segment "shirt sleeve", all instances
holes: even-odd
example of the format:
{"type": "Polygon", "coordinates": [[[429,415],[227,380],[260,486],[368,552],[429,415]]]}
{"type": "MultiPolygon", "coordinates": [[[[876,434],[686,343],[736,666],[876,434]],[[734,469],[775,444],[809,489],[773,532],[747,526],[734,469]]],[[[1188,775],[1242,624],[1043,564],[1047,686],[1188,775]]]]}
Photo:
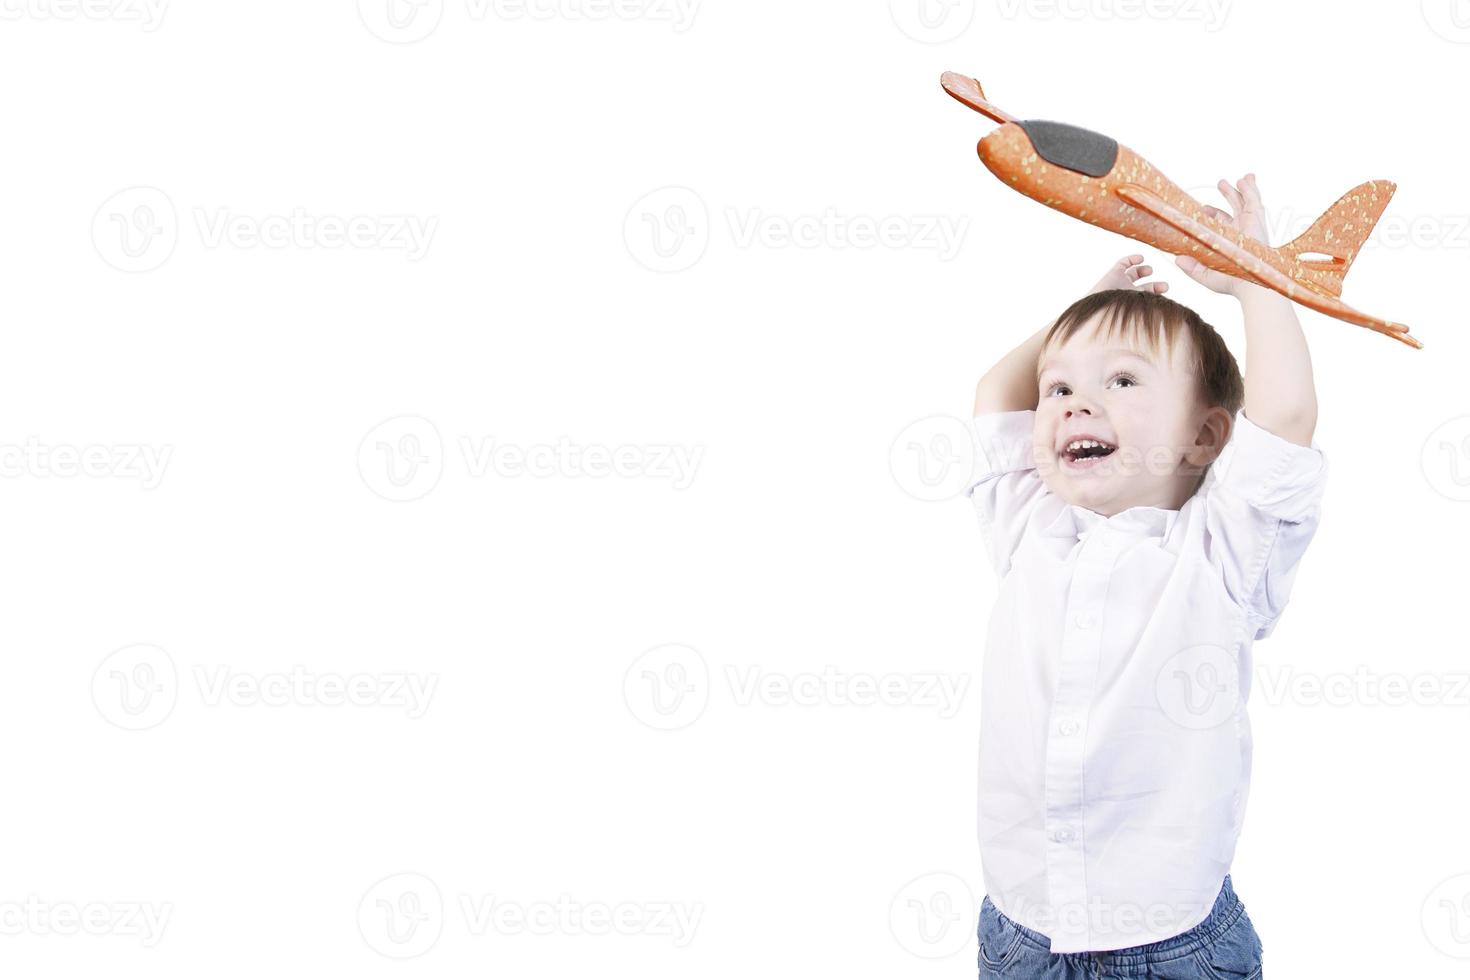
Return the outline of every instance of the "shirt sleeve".
{"type": "Polygon", "coordinates": [[[966,490],[978,517],[991,565],[999,576],[1005,575],[1031,515],[1037,505],[1049,493],[1036,468],[1033,436],[1036,410],[987,413],[973,417],[972,428],[976,444],[976,460],[973,484],[966,490]]]}
{"type": "Polygon", "coordinates": [[[1255,640],[1271,635],[1286,605],[1301,560],[1319,525],[1321,505],[1328,469],[1328,459],[1315,440],[1306,448],[1265,430],[1238,411],[1232,440],[1214,464],[1213,481],[1204,508],[1210,560],[1223,575],[1224,583],[1231,596],[1244,607],[1255,629],[1255,640]]]}

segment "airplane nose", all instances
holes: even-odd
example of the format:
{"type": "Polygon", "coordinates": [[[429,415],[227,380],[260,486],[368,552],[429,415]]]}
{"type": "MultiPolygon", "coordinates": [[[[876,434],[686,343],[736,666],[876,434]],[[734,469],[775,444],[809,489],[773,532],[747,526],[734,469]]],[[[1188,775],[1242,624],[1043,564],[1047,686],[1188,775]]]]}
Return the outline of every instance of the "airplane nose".
{"type": "Polygon", "coordinates": [[[1018,160],[1034,151],[1024,129],[1018,123],[1007,123],[991,131],[978,142],[977,151],[980,158],[987,166],[1006,160],[1018,160]]]}

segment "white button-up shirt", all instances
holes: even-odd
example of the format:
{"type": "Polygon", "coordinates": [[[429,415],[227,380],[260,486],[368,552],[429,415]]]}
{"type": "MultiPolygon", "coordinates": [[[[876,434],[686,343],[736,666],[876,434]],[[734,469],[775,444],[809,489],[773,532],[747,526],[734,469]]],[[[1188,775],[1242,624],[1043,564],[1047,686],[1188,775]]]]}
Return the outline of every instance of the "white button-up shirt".
{"type": "Polygon", "coordinates": [[[989,625],[982,672],[979,807],[979,840],[986,891],[1001,913],[1050,937],[1053,953],[1111,950],[1170,938],[1204,920],[1230,868],[1248,795],[1252,745],[1246,706],[1252,670],[1251,644],[1271,633],[1283,611],[1301,558],[1318,525],[1328,459],[1317,444],[1301,447],[1264,430],[1237,412],[1233,436],[1194,496],[1179,510],[1135,505],[1109,518],[1063,500],[1044,486],[1033,455],[1034,410],[977,415],[973,423],[978,448],[976,481],[969,491],[1000,586],[989,625]]]}

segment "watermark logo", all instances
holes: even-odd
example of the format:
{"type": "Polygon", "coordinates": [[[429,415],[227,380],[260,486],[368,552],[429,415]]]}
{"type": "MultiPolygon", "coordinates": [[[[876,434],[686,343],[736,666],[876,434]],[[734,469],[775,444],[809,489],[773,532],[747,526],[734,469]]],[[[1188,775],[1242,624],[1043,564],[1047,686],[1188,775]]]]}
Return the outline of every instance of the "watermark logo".
{"type": "Polygon", "coordinates": [[[357,0],[358,15],[365,27],[380,40],[395,44],[410,44],[427,38],[438,26],[444,13],[444,0],[357,0]]]}
{"type": "Polygon", "coordinates": [[[665,480],[674,490],[684,491],[693,485],[705,447],[674,444],[579,444],[564,436],[556,442],[526,445],[489,436],[460,435],[453,443],[453,452],[448,453],[435,424],[419,416],[402,416],[382,422],[365,436],[358,449],[358,471],[368,489],[388,500],[398,502],[421,499],[436,487],[448,462],[469,478],[600,479],[608,478],[665,480]]]}
{"type": "Polygon", "coordinates": [[[966,881],[951,873],[935,872],[915,878],[899,890],[890,903],[889,921],[891,933],[903,949],[919,958],[938,959],[951,956],[968,947],[973,940],[978,913],[973,891],[966,881]]]}
{"type": "Polygon", "coordinates": [[[1453,43],[1462,44],[1470,43],[1470,0],[1421,0],[1421,13],[1425,21],[1433,32],[1442,38],[1453,43]]]}
{"type": "MultiPolygon", "coordinates": [[[[204,707],[330,708],[334,707],[398,709],[413,721],[426,715],[438,686],[439,675],[398,672],[362,672],[350,675],[311,671],[299,664],[285,671],[255,672],[237,670],[227,664],[194,664],[191,674],[197,696],[204,707]]],[[[92,677],[92,697],[99,714],[106,720],[129,731],[156,727],[170,716],[179,698],[181,687],[178,670],[168,652],[150,644],[138,644],[117,650],[104,659],[92,677]]]]}
{"type": "Polygon", "coordinates": [[[92,696],[95,707],[104,719],[121,728],[129,730],[142,730],[154,727],[169,717],[177,701],[179,684],[177,671],[170,655],[160,648],[149,644],[135,644],[115,651],[106,657],[95,671],[92,680],[92,696]]]}
{"type": "Polygon", "coordinates": [[[1446,498],[1456,501],[1470,501],[1470,414],[1446,421],[1430,433],[1421,450],[1421,470],[1432,488],[1446,498]]]}
{"type": "Polygon", "coordinates": [[[889,0],[890,14],[895,25],[910,38],[921,43],[936,44],[954,40],[964,33],[975,19],[976,0],[889,0]]]}
{"type": "Polygon", "coordinates": [[[222,207],[190,209],[191,224],[182,226],[171,197],[156,187],[137,186],[117,192],[100,205],[92,221],[92,240],[99,255],[111,266],[127,273],[149,272],[163,265],[174,253],[185,228],[189,226],[198,245],[204,249],[339,250],[402,252],[408,261],[419,261],[427,255],[438,229],[438,217],[406,214],[372,214],[340,215],[313,212],[298,206],[285,213],[249,214],[222,207]]]}
{"type": "Polygon", "coordinates": [[[905,492],[921,501],[934,502],[949,500],[966,490],[971,483],[975,470],[977,455],[971,428],[958,418],[936,415],[912,423],[899,432],[889,448],[889,468],[895,483],[905,492]]]}
{"type": "MultiPolygon", "coordinates": [[[[942,262],[958,256],[970,224],[970,216],[934,214],[913,215],[845,213],[830,205],[819,213],[780,214],[753,207],[724,209],[724,234],[735,249],[856,250],[878,249],[934,252],[942,262]]],[[[642,266],[656,272],[683,272],[703,258],[714,232],[704,198],[688,187],[666,187],[649,193],[635,203],[624,219],[624,236],[630,255],[642,266]]]]}
{"type": "Polygon", "coordinates": [[[1470,959],[1470,874],[1458,874],[1443,881],[1427,895],[1421,909],[1421,921],[1425,936],[1438,952],[1455,959],[1470,959]]]}
{"type": "MultiPolygon", "coordinates": [[[[972,679],[968,674],[953,675],[930,672],[892,672],[883,674],[849,671],[830,664],[819,671],[771,671],[759,665],[725,664],[723,673],[729,704],[742,709],[761,707],[777,709],[812,708],[901,708],[931,711],[946,721],[959,713],[972,679]]],[[[661,731],[687,727],[703,715],[714,692],[709,667],[698,651],[680,644],[668,644],[643,653],[630,666],[624,677],[624,700],[632,715],[644,723],[661,731]]]]}
{"type": "Polygon", "coordinates": [[[358,450],[358,465],[360,476],[367,487],[385,500],[403,502],[416,500],[426,495],[437,486],[444,468],[443,444],[436,426],[430,420],[417,416],[401,416],[383,421],[364,436],[358,450]]]}
{"type": "Polygon", "coordinates": [[[111,266],[125,272],[146,272],[161,266],[173,253],[179,234],[177,214],[168,195],[156,187],[134,186],[118,192],[103,202],[94,215],[92,226],[92,238],[99,255],[111,266]]]}
{"type": "Polygon", "coordinates": [[[359,933],[370,948],[389,959],[409,959],[424,955],[436,945],[448,924],[463,928],[470,937],[569,936],[643,935],[670,939],[677,949],[691,944],[704,912],[704,904],[679,902],[580,901],[565,893],[552,900],[516,900],[493,894],[457,894],[458,921],[454,923],[456,907],[447,906],[436,883],[424,874],[402,873],[385,877],[366,890],[357,907],[359,933]]]}
{"type": "Polygon", "coordinates": [[[1160,668],[1155,677],[1155,698],[1165,716],[1181,727],[1193,730],[1211,729],[1231,718],[1243,700],[1236,659],[1228,649],[1212,644],[1199,644],[1184,649],[1173,655],[1160,668]]]}
{"type": "Polygon", "coordinates": [[[633,716],[650,727],[665,731],[683,728],[691,724],[701,716],[708,704],[710,695],[710,677],[707,665],[698,651],[680,644],[668,644],[646,651],[632,663],[625,674],[623,689],[625,703],[633,716]]]}
{"type": "Polygon", "coordinates": [[[383,956],[394,959],[409,959],[425,954],[438,942],[444,927],[444,903],[437,885],[425,875],[413,873],[399,873],[381,879],[365,892],[358,905],[357,916],[359,932],[369,947],[383,956]]]}
{"type": "Polygon", "coordinates": [[[671,186],[652,191],[637,201],[629,210],[624,220],[624,239],[629,252],[638,263],[655,272],[678,272],[693,267],[705,253],[710,239],[710,221],[707,207],[700,195],[686,187],[671,186]]]}

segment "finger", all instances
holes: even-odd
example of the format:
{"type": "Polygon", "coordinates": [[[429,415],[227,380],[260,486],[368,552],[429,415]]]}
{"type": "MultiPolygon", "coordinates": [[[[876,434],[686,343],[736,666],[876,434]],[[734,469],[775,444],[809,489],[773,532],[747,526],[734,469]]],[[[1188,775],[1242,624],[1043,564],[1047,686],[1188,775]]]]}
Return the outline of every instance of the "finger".
{"type": "Polygon", "coordinates": [[[1206,205],[1204,211],[1206,215],[1220,221],[1228,223],[1232,220],[1232,216],[1218,208],[1206,205]]]}
{"type": "Polygon", "coordinates": [[[1137,265],[1128,269],[1127,273],[1135,282],[1139,279],[1152,274],[1153,270],[1151,266],[1146,265],[1137,265]]]}
{"type": "Polygon", "coordinates": [[[1226,180],[1221,179],[1218,185],[1234,213],[1238,216],[1244,209],[1244,199],[1238,190],[1226,180]]]}
{"type": "Polygon", "coordinates": [[[1189,256],[1176,256],[1176,265],[1192,279],[1203,283],[1203,277],[1210,271],[1196,259],[1189,256]]]}
{"type": "Polygon", "coordinates": [[[1163,281],[1157,281],[1148,285],[1152,286],[1154,293],[1161,294],[1168,290],[1168,283],[1163,281]]]}
{"type": "Polygon", "coordinates": [[[1117,267],[1125,270],[1129,267],[1144,262],[1144,256],[1140,254],[1126,256],[1118,261],[1117,267]]]}
{"type": "Polygon", "coordinates": [[[1247,208],[1260,213],[1263,209],[1259,189],[1256,182],[1254,174],[1247,174],[1239,183],[1247,208]]]}

